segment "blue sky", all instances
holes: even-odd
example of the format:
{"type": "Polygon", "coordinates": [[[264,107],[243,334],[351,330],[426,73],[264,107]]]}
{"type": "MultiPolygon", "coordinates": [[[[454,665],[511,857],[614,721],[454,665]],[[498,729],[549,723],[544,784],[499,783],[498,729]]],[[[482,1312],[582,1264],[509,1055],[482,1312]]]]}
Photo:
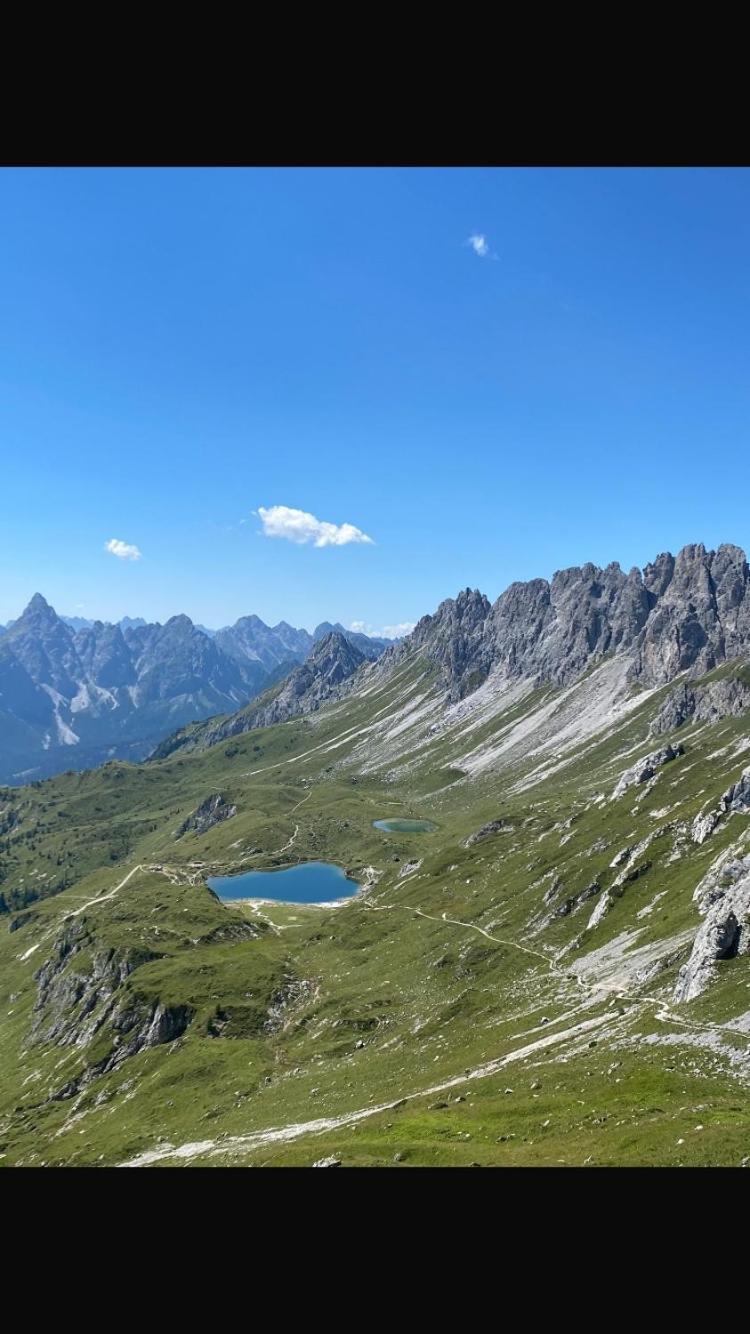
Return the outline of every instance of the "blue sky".
{"type": "Polygon", "coordinates": [[[744,169],[345,169],[1,170],[0,181],[0,623],[14,616],[38,589],[63,613],[111,619],[127,614],[162,620],[180,610],[213,627],[249,613],[311,627],[324,618],[380,628],[408,624],[468,583],[495,598],[508,583],[583,562],[639,564],[689,541],[750,543],[748,424],[750,420],[750,174],[744,169]],[[337,528],[324,530],[275,508],[298,511],[337,528]],[[347,524],[372,541],[351,540],[347,524]]]}

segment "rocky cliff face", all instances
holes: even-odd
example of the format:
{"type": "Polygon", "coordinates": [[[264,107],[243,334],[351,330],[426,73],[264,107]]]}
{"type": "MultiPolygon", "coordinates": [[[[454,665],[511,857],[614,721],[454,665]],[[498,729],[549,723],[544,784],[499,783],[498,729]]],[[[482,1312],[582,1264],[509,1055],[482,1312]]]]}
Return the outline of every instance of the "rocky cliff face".
{"type": "Polygon", "coordinates": [[[175,839],[181,839],[186,833],[204,834],[218,823],[234,817],[237,807],[229,803],[220,793],[214,793],[203,801],[182,823],[175,832],[175,839]]]}
{"type": "Polygon", "coordinates": [[[750,573],[744,551],[735,546],[723,545],[715,552],[707,552],[702,545],[685,546],[674,561],[671,556],[661,557],[655,566],[645,567],[644,584],[655,587],[653,609],[634,647],[634,676],[650,684],[660,684],[671,680],[682,670],[691,670],[694,675],[705,673],[725,660],[747,653],[750,649],[750,573]]]}
{"type": "Polygon", "coordinates": [[[718,961],[750,952],[750,856],[737,858],[725,853],[717,861],[697,887],[694,896],[704,920],[696,936],[689,959],[680,970],[674,994],[675,1001],[690,1001],[705,991],[715,976],[718,961]]]}
{"type": "Polygon", "coordinates": [[[568,684],[607,654],[627,654],[631,659],[631,676],[645,685],[665,684],[684,670],[698,677],[726,660],[750,654],[750,572],[743,550],[728,544],[708,553],[702,545],[687,546],[675,557],[666,552],[642,571],[635,567],[626,575],[615,562],[603,569],[590,564],[557,572],[550,583],[543,579],[511,584],[493,605],[477,590],[464,589],[457,598],[443,601],[434,615],[424,617],[406,641],[383,656],[383,668],[416,646],[440,666],[452,701],[472,692],[495,669],[503,669],[508,675],[530,678],[537,683],[568,684]]]}
{"type": "Polygon", "coordinates": [[[651,732],[656,735],[675,730],[688,721],[713,723],[725,717],[739,716],[750,709],[750,673],[747,679],[735,677],[705,682],[702,686],[693,686],[683,681],[667,697],[651,725],[651,732]]]}

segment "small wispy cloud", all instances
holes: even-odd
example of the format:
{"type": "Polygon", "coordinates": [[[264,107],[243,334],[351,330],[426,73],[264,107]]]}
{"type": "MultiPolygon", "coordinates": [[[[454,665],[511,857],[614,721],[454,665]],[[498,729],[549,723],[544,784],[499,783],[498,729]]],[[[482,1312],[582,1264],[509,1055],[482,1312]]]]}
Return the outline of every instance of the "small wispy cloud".
{"type": "Polygon", "coordinates": [[[414,628],[416,623],[412,622],[404,622],[393,625],[387,625],[383,627],[381,633],[384,638],[398,638],[403,637],[411,633],[414,628]]]}
{"type": "Polygon", "coordinates": [[[135,561],[141,559],[142,554],[139,548],[135,545],[126,543],[118,539],[112,538],[105,543],[105,550],[119,559],[124,560],[135,561]]]}
{"type": "Polygon", "coordinates": [[[373,539],[350,523],[336,524],[319,519],[311,513],[280,505],[268,507],[259,507],[257,513],[262,522],[264,536],[275,538],[282,538],[297,544],[311,544],[319,548],[357,543],[373,544],[373,539]]]}
{"type": "Polygon", "coordinates": [[[363,633],[371,637],[391,639],[401,638],[409,634],[414,628],[415,622],[404,622],[391,625],[387,625],[377,628],[362,620],[351,621],[350,630],[356,633],[363,633]]]}
{"type": "Polygon", "coordinates": [[[490,258],[496,261],[497,255],[490,248],[488,238],[483,234],[475,233],[468,238],[464,244],[472,249],[477,256],[482,259],[490,258]]]}

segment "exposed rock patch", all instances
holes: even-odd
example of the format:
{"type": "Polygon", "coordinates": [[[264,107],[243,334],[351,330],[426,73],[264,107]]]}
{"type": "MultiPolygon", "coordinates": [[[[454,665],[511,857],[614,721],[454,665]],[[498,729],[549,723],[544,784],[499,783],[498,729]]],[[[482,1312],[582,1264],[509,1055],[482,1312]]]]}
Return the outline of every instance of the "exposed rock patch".
{"type": "Polygon", "coordinates": [[[402,878],[415,872],[422,866],[423,858],[415,861],[408,861],[402,865],[399,871],[399,878],[402,878]]]}
{"type": "Polygon", "coordinates": [[[698,845],[704,843],[726,816],[735,813],[750,813],[750,768],[746,768],[738,780],[723,793],[716,808],[707,812],[702,812],[695,817],[691,829],[691,840],[698,845]]]}
{"type": "Polygon", "coordinates": [[[723,814],[734,812],[745,812],[750,810],[750,766],[743,771],[739,780],[727,789],[720,799],[719,808],[723,814]]]}
{"type": "Polygon", "coordinates": [[[637,762],[623,773],[613,791],[611,800],[616,800],[631,786],[643,784],[652,779],[659,769],[665,764],[684,754],[684,749],[680,743],[676,746],[668,745],[648,755],[637,762]]]}
{"type": "Polygon", "coordinates": [[[651,734],[658,735],[675,730],[688,721],[713,723],[729,716],[739,716],[750,708],[750,683],[741,677],[733,677],[722,680],[709,682],[699,686],[692,686],[688,683],[682,683],[668,695],[650,728],[651,734]]]}
{"type": "Polygon", "coordinates": [[[174,836],[177,840],[192,831],[200,836],[219,823],[233,817],[237,810],[236,806],[230,805],[221,794],[217,793],[209,796],[186,818],[176,831],[174,836]]]}
{"type": "Polygon", "coordinates": [[[54,943],[50,956],[35,975],[37,993],[29,1039],[30,1046],[45,1043],[82,1048],[88,1046],[106,1025],[113,1038],[101,1057],[67,1083],[53,1096],[57,1100],[73,1096],[99,1076],[118,1067],[140,1050],[174,1040],[184,1032],[193,1015],[189,1006],[167,1006],[154,999],[148,1000],[128,990],[124,985],[136,968],[160,956],[144,949],[125,953],[101,946],[88,930],[84,919],[65,922],[54,943]]]}
{"type": "Polygon", "coordinates": [[[514,826],[510,822],[503,818],[499,818],[485,824],[478,830],[465,839],[463,843],[464,847],[468,848],[498,833],[512,832],[514,826]]]}
{"type": "Polygon", "coordinates": [[[700,910],[705,913],[705,920],[698,930],[688,962],[681,968],[674,994],[675,1001],[690,1001],[705,991],[715,976],[717,962],[750,951],[750,856],[743,859],[727,860],[701,883],[700,910]]]}

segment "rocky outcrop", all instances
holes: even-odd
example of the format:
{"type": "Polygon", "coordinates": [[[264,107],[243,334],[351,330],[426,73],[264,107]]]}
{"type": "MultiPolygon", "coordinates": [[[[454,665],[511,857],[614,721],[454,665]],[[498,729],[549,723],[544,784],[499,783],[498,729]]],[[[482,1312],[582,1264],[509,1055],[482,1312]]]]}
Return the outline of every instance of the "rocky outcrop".
{"type": "Polygon", "coordinates": [[[428,657],[439,665],[447,686],[449,698],[455,701],[477,688],[487,676],[491,663],[491,657],[485,629],[490,610],[489,599],[477,590],[466,588],[455,599],[447,599],[441,603],[435,614],[422,617],[405,643],[413,647],[424,648],[428,657]]]}
{"type": "Polygon", "coordinates": [[[737,858],[721,857],[695,891],[701,912],[705,914],[705,919],[696,936],[690,957],[680,970],[674,994],[675,1001],[690,1001],[705,991],[714,978],[719,961],[750,952],[750,856],[737,858]]]}
{"type": "Polygon", "coordinates": [[[277,1033],[287,1025],[296,1013],[300,1005],[306,1003],[314,993],[314,983],[310,980],[289,974],[282,985],[272,995],[265,1020],[261,1030],[267,1034],[277,1033]]]}
{"type": "Polygon", "coordinates": [[[89,931],[83,918],[74,918],[64,923],[53,944],[49,957],[34,975],[37,986],[37,995],[33,1011],[30,1038],[30,1044],[46,1043],[81,1046],[86,1045],[109,1016],[110,1008],[107,1004],[137,966],[159,956],[144,950],[123,953],[101,947],[89,931]],[[85,951],[86,967],[76,966],[76,957],[85,951]]]}
{"type": "Polygon", "coordinates": [[[734,676],[696,686],[684,682],[668,695],[652,724],[650,730],[653,736],[673,731],[689,721],[713,723],[730,716],[739,716],[750,708],[750,681],[741,676],[734,676]]]}
{"type": "Polygon", "coordinates": [[[83,919],[70,919],[63,926],[54,943],[49,957],[36,973],[37,990],[28,1045],[50,1044],[85,1048],[106,1032],[111,1041],[105,1042],[103,1054],[63,1086],[54,1096],[58,1099],[71,1097],[95,1079],[115,1068],[143,1049],[172,1041],[185,1032],[194,1011],[187,1005],[167,1005],[154,998],[141,997],[125,985],[137,967],[160,956],[143,949],[126,952],[104,947],[90,933],[83,919]]]}
{"type": "Polygon", "coordinates": [[[216,793],[208,797],[184,820],[175,833],[175,839],[179,839],[191,831],[201,836],[217,824],[235,816],[237,810],[236,806],[229,804],[222,794],[216,793]]]}
{"type": "Polygon", "coordinates": [[[405,862],[399,869],[399,879],[413,874],[420,868],[423,862],[423,859],[405,862]]]}
{"type": "Polygon", "coordinates": [[[683,747],[679,743],[676,747],[670,744],[642,758],[626,770],[621,776],[612,793],[611,800],[616,800],[631,786],[643,784],[651,779],[663,765],[673,760],[684,753],[683,747]]]}
{"type": "Polygon", "coordinates": [[[750,766],[743,771],[738,781],[731,785],[720,798],[719,807],[722,814],[734,812],[745,812],[750,811],[750,766]]]}
{"type": "Polygon", "coordinates": [[[710,812],[698,814],[693,821],[691,828],[691,838],[692,842],[699,845],[703,844],[706,840],[713,832],[719,823],[721,818],[721,813],[716,811],[708,811],[710,812]]]}
{"type": "Polygon", "coordinates": [[[544,580],[511,585],[494,604],[488,621],[488,635],[493,661],[505,664],[511,673],[534,677],[536,681],[564,684],[576,678],[591,663],[610,653],[625,651],[634,641],[649,617],[651,600],[639,570],[633,569],[626,576],[616,562],[602,569],[590,564],[557,572],[549,584],[544,580]]]}
{"type": "Polygon", "coordinates": [[[750,766],[744,770],[739,779],[722,794],[715,809],[701,812],[694,819],[691,830],[692,841],[697,844],[704,843],[726,816],[736,813],[750,813],[750,766]]]}
{"type": "Polygon", "coordinates": [[[191,1022],[194,1011],[187,1005],[167,1006],[155,1000],[146,1003],[127,996],[119,1003],[110,1019],[110,1026],[115,1035],[113,1044],[107,1053],[61,1087],[53,1096],[53,1100],[63,1100],[74,1096],[95,1080],[121,1066],[131,1057],[148,1048],[172,1042],[181,1037],[191,1022]]]}
{"type": "Polygon", "coordinates": [[[612,905],[612,896],[610,891],[606,891],[598,902],[587,923],[587,930],[595,929],[607,914],[612,905]]]}
{"type": "Polygon", "coordinates": [[[514,826],[507,820],[503,818],[499,818],[485,824],[478,830],[464,840],[462,846],[468,848],[475,845],[496,834],[501,833],[511,832],[514,826]]]}
{"type": "Polygon", "coordinates": [[[364,655],[344,636],[335,631],[316,643],[308,659],[288,677],[273,700],[258,710],[254,726],[269,726],[295,716],[315,711],[323,702],[336,697],[338,688],[366,662],[364,655]]]}

